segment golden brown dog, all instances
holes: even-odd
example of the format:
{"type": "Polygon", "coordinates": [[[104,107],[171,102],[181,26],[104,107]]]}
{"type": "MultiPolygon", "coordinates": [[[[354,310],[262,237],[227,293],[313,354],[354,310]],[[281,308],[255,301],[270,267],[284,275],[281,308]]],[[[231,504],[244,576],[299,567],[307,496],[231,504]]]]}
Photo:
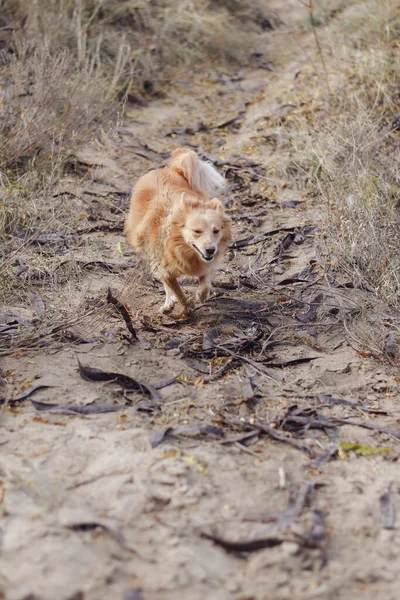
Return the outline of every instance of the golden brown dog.
{"type": "Polygon", "coordinates": [[[224,211],[222,203],[216,198],[211,198],[224,186],[224,179],[211,164],[201,161],[196,153],[189,149],[179,149],[174,152],[168,166],[158,170],[151,171],[140,178],[132,193],[130,210],[126,220],[125,229],[127,240],[136,250],[145,252],[151,261],[152,269],[163,282],[166,295],[165,303],[160,312],[168,313],[172,310],[176,301],[180,301],[186,311],[194,307],[194,301],[186,296],[178,282],[180,276],[197,277],[199,281],[198,300],[203,303],[209,296],[213,274],[220,266],[224,253],[232,238],[230,220],[224,211]]]}

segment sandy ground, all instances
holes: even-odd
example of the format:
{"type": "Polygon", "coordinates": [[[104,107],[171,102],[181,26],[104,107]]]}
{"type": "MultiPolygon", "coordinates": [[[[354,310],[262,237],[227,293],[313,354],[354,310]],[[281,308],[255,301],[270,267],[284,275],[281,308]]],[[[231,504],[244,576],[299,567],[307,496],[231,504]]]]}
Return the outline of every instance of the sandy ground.
{"type": "MultiPolygon", "coordinates": [[[[93,316],[74,326],[70,338],[35,351],[19,351],[1,362],[13,392],[34,385],[46,385],[24,400],[11,402],[1,415],[0,502],[0,588],[7,600],[190,599],[235,600],[398,599],[400,540],[394,514],[399,500],[399,371],[361,352],[342,324],[368,304],[368,295],[346,287],[344,279],[329,277],[316,250],[320,207],[299,174],[293,174],[294,143],[290,135],[293,97],[310,94],[310,81],[315,87],[316,102],[324,95],[323,86],[307,69],[309,53],[314,51],[312,33],[297,34],[296,45],[292,40],[298,12],[292,22],[275,34],[283,49],[275,72],[255,67],[229,73],[217,68],[177,82],[176,89],[145,107],[129,107],[108,158],[100,162],[93,148],[81,153],[82,164],[97,164],[97,182],[88,182],[85,198],[101,223],[121,222],[121,214],[112,208],[126,209],[129,190],[137,175],[164,162],[172,147],[190,145],[217,162],[231,185],[225,196],[235,227],[235,240],[253,239],[228,253],[224,271],[218,275],[213,300],[185,321],[177,314],[159,319],[157,311],[163,300],[161,286],[149,277],[138,258],[124,245],[121,233],[88,232],[93,248],[90,258],[114,264],[113,272],[98,268],[84,270],[81,279],[70,287],[71,299],[88,308],[105,301],[108,287],[130,308],[139,340],[129,343],[121,316],[100,306],[93,316]],[[156,398],[122,389],[121,382],[87,381],[80,376],[78,364],[124,374],[159,387],[156,398]],[[112,407],[115,412],[76,414],[76,407],[112,407]],[[64,405],[50,411],[31,401],[64,405]],[[230,361],[225,374],[217,372],[230,361]]],[[[8,307],[8,313],[31,318],[38,305],[8,307]]],[[[70,257],[89,260],[79,244],[70,244],[70,257]]]]}

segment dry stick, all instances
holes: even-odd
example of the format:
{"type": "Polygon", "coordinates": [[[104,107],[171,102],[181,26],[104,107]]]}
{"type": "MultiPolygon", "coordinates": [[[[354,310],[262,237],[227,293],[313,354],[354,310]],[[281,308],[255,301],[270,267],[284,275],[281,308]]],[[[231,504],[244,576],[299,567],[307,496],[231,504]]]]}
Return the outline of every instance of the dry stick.
{"type": "Polygon", "coordinates": [[[366,422],[366,423],[357,422],[339,418],[333,417],[331,420],[332,425],[338,424],[345,425],[349,425],[368,429],[380,432],[389,435],[394,438],[398,441],[400,440],[400,430],[396,430],[392,428],[379,425],[374,425],[376,424],[366,422]]]}
{"type": "Polygon", "coordinates": [[[131,342],[136,340],[137,341],[139,340],[138,336],[133,326],[131,318],[128,310],[125,305],[116,298],[113,294],[109,286],[107,296],[107,303],[112,304],[116,309],[122,317],[125,323],[127,328],[131,335],[131,342]]]}
{"type": "Polygon", "coordinates": [[[221,445],[233,443],[239,443],[244,441],[253,437],[259,436],[260,432],[259,429],[255,429],[242,434],[235,435],[228,438],[223,439],[220,443],[221,445]]]}
{"type": "MultiPolygon", "coordinates": [[[[299,302],[299,299],[291,295],[284,291],[284,288],[278,289],[274,286],[266,282],[264,279],[260,278],[263,284],[268,286],[273,292],[278,294],[287,296],[291,300],[299,302]]],[[[281,228],[281,229],[268,232],[264,234],[260,234],[260,237],[255,241],[251,241],[246,245],[251,245],[262,242],[266,240],[269,235],[285,230],[281,228]],[[260,238],[265,234],[266,238],[260,238]]],[[[309,283],[301,290],[303,291],[318,284],[318,282],[322,280],[322,276],[315,281],[309,283]]],[[[314,302],[308,302],[301,298],[300,302],[305,305],[314,306],[314,302]]],[[[324,306],[337,308],[337,304],[330,304],[324,303],[324,306]]],[[[194,311],[204,306],[207,306],[207,303],[195,307],[194,311]]],[[[295,228],[286,228],[286,230],[293,229],[295,228]]],[[[231,248],[236,249],[232,244],[231,248]]],[[[261,312],[266,309],[261,309],[260,313],[261,312]]],[[[240,247],[237,248],[240,249],[240,247]]]]}
{"type": "Polygon", "coordinates": [[[239,449],[241,451],[254,457],[258,459],[260,459],[260,455],[256,453],[250,449],[238,442],[233,442],[233,445],[239,449]]]}
{"type": "Polygon", "coordinates": [[[258,372],[267,376],[274,381],[279,382],[279,379],[268,369],[262,365],[258,365],[258,363],[244,356],[235,353],[221,345],[213,344],[213,348],[221,350],[225,352],[234,358],[242,362],[244,362],[250,365],[258,371],[258,372]]]}
{"type": "Polygon", "coordinates": [[[268,423],[257,421],[251,424],[249,422],[238,419],[224,419],[225,423],[236,426],[249,429],[257,428],[260,431],[265,433],[274,439],[288,444],[305,453],[311,458],[316,458],[316,454],[314,450],[310,448],[301,442],[293,438],[293,437],[282,432],[273,427],[268,423]]]}
{"type": "Polygon", "coordinates": [[[88,485],[99,480],[100,478],[113,476],[124,475],[131,473],[131,468],[125,469],[107,473],[103,473],[99,475],[93,477],[89,479],[83,480],[79,482],[72,484],[65,488],[67,491],[72,490],[78,488],[82,486],[88,485]]]}
{"type": "Polygon", "coordinates": [[[284,231],[290,232],[294,231],[295,227],[283,227],[276,229],[254,236],[250,236],[250,239],[246,238],[232,243],[230,247],[232,249],[238,249],[246,247],[260,243],[265,241],[271,236],[284,231]]]}
{"type": "MultiPolygon", "coordinates": [[[[270,288],[273,292],[281,296],[285,296],[289,299],[294,301],[299,302],[310,307],[314,306],[315,302],[307,302],[306,300],[297,298],[287,293],[284,288],[279,289],[275,286],[263,280],[263,284],[270,288]]],[[[304,287],[301,291],[303,291],[314,285],[317,285],[319,280],[311,283],[304,287]]],[[[328,307],[337,308],[337,304],[332,304],[324,302],[323,306],[328,307]]],[[[344,295],[337,291],[337,288],[335,288],[335,294],[343,297],[347,299],[344,295]]],[[[320,287],[326,294],[330,292],[328,287],[328,292],[322,284],[320,287]]],[[[359,306],[353,301],[352,301],[356,309],[359,306]]],[[[260,313],[261,312],[266,309],[261,309],[260,313]]]]}
{"type": "Polygon", "coordinates": [[[205,382],[212,382],[217,380],[227,373],[230,370],[236,368],[240,363],[240,361],[239,361],[234,358],[230,360],[224,365],[219,369],[209,375],[207,375],[203,378],[205,382]]]}
{"type": "Polygon", "coordinates": [[[329,95],[331,94],[329,83],[328,73],[325,61],[320,43],[316,30],[314,23],[313,0],[309,0],[309,4],[308,8],[309,8],[310,21],[313,33],[323,68],[325,76],[327,90],[329,95]]]}

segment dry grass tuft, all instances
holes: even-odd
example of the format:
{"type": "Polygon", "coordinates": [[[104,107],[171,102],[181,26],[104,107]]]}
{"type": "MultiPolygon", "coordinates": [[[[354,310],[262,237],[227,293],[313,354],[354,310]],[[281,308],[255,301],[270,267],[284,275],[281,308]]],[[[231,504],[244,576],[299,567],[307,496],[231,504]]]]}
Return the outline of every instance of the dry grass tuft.
{"type": "Polygon", "coordinates": [[[184,2],[177,0],[122,0],[118,2],[108,2],[104,0],[40,0],[31,3],[24,0],[3,0],[4,8],[10,19],[18,27],[23,26],[23,30],[30,39],[36,39],[40,36],[48,40],[53,52],[61,47],[69,49],[76,57],[79,66],[89,60],[93,67],[102,69],[104,73],[112,73],[113,87],[119,89],[120,93],[148,95],[165,85],[181,69],[189,65],[196,65],[210,59],[231,59],[241,61],[260,49],[261,33],[276,26],[278,22],[261,0],[255,0],[245,3],[234,0],[188,0],[184,2]]]}
{"type": "Polygon", "coordinates": [[[343,21],[341,30],[335,32],[337,54],[329,61],[330,72],[338,71],[339,62],[342,70],[335,81],[335,94],[330,103],[330,118],[318,123],[313,132],[314,140],[312,149],[313,161],[313,181],[325,204],[322,216],[328,249],[334,263],[345,271],[356,285],[373,292],[393,308],[400,309],[400,181],[398,168],[399,138],[399,80],[400,66],[398,48],[400,32],[396,13],[391,11],[388,3],[387,7],[371,5],[348,21],[343,21]]]}
{"type": "Polygon", "coordinates": [[[99,74],[85,67],[77,71],[75,60],[70,51],[62,51],[52,54],[49,46],[45,41],[33,48],[31,43],[17,41],[13,46],[13,52],[2,68],[0,76],[3,82],[4,90],[0,111],[0,168],[8,174],[20,174],[33,166],[37,169],[54,163],[54,156],[68,158],[91,135],[93,122],[103,114],[107,103],[107,86],[99,74]]]}
{"type": "Polygon", "coordinates": [[[356,285],[373,291],[394,306],[399,307],[400,281],[400,255],[399,250],[400,228],[400,182],[394,159],[396,151],[386,144],[391,133],[382,131],[381,124],[368,118],[360,112],[355,120],[340,122],[333,133],[324,135],[324,145],[315,149],[320,167],[316,176],[319,189],[325,202],[324,225],[328,240],[330,252],[356,285]]]}
{"type": "MultiPolygon", "coordinates": [[[[0,285],[0,293],[3,297],[11,287],[12,275],[8,269],[14,252],[22,244],[13,234],[32,234],[39,228],[49,228],[59,225],[63,206],[54,199],[54,191],[62,178],[67,164],[72,160],[76,151],[96,134],[105,118],[113,108],[112,79],[104,77],[102,70],[94,65],[89,56],[77,66],[76,57],[67,49],[53,49],[51,43],[45,36],[33,39],[19,32],[11,35],[7,29],[8,38],[2,40],[0,58],[0,240],[2,244],[0,251],[0,285]]],[[[66,215],[66,226],[71,227],[74,223],[74,206],[66,215]]]]}

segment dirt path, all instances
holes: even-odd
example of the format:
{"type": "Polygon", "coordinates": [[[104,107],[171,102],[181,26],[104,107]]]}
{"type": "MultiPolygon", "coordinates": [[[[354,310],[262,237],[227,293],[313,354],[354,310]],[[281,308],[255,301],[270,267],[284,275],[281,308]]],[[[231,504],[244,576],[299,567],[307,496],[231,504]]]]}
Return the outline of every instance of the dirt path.
{"type": "MultiPolygon", "coordinates": [[[[283,51],[276,71],[252,68],[235,73],[213,71],[179,81],[174,91],[147,106],[129,109],[111,152],[83,197],[97,218],[93,226],[119,224],[132,182],[144,171],[164,162],[172,147],[188,144],[216,162],[231,183],[226,200],[235,224],[235,245],[216,281],[214,298],[187,320],[156,315],[163,298],[160,284],[148,277],[135,257],[117,233],[86,233],[86,245],[71,248],[72,258],[85,262],[85,275],[72,291],[71,300],[94,313],[66,333],[76,339],[31,353],[17,353],[3,362],[17,389],[20,384],[50,386],[21,401],[14,401],[2,415],[0,478],[1,540],[0,583],[8,600],[188,599],[241,600],[335,598],[398,599],[399,530],[392,528],[398,495],[397,481],[400,431],[397,412],[399,385],[395,370],[357,352],[343,325],[367,300],[342,280],[329,276],[316,251],[319,204],[308,193],[300,172],[295,172],[296,138],[290,134],[303,107],[297,98],[312,96],[316,107],[323,97],[325,85],[307,69],[309,53],[314,53],[312,33],[298,34],[295,42],[288,28],[280,33],[283,51]],[[122,388],[126,382],[89,381],[79,376],[78,359],[82,365],[125,374],[160,388],[141,395],[122,388]],[[118,298],[129,305],[139,340],[131,343],[118,337],[126,332],[121,316],[103,307],[109,285],[118,298]],[[31,401],[69,405],[49,411],[31,401]],[[92,413],[93,408],[106,406],[116,412],[92,413]],[[87,407],[88,414],[75,414],[76,405],[87,407]],[[346,442],[360,444],[349,450],[346,442]]],[[[87,164],[99,163],[89,149],[80,159],[87,164]]]]}

